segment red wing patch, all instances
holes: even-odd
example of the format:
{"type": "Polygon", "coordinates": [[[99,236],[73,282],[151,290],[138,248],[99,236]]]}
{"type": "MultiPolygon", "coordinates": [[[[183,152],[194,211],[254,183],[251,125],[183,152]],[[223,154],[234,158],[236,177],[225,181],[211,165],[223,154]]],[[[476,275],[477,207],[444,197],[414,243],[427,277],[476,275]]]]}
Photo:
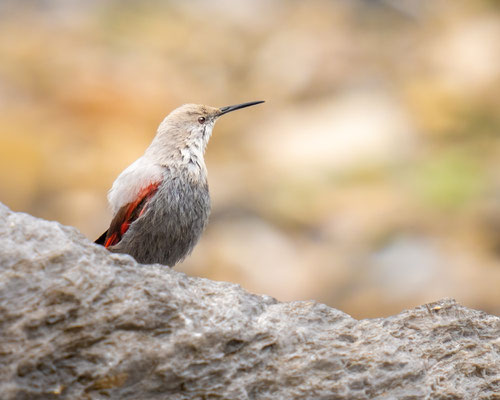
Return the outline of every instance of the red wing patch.
{"type": "Polygon", "coordinates": [[[121,238],[120,236],[119,238],[116,232],[112,234],[111,234],[109,238],[107,238],[105,244],[104,243],[105,248],[107,248],[117,243],[118,243],[121,238]]]}
{"type": "Polygon", "coordinates": [[[122,237],[128,229],[131,224],[144,213],[150,200],[154,195],[157,192],[160,182],[152,184],[140,191],[135,201],[122,206],[118,211],[111,222],[110,227],[107,232],[106,238],[103,245],[107,248],[116,244],[120,241],[122,237]]]}

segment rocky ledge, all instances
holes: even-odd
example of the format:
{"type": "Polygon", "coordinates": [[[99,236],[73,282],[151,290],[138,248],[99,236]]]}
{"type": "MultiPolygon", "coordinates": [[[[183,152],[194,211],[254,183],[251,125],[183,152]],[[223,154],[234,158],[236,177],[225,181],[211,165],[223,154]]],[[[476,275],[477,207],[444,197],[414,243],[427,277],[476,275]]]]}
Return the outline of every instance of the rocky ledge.
{"type": "Polygon", "coordinates": [[[0,204],[0,392],[3,399],[352,399],[500,399],[500,318],[466,308],[449,299],[422,306],[391,317],[358,321],[342,312],[312,301],[283,303],[269,297],[250,294],[237,285],[191,277],[159,265],[139,265],[129,256],[112,254],[90,242],[75,229],[20,213],[15,213],[0,204]]]}

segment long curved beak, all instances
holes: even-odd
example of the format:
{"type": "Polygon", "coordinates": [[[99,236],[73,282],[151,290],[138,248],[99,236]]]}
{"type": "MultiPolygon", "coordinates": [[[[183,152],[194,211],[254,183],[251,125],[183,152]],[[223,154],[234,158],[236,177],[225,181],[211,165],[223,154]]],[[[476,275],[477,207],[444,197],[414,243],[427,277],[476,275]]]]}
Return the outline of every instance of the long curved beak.
{"type": "Polygon", "coordinates": [[[236,105],[227,106],[219,108],[219,111],[218,116],[237,110],[243,108],[259,104],[264,103],[264,101],[252,101],[254,102],[249,102],[236,105]]]}

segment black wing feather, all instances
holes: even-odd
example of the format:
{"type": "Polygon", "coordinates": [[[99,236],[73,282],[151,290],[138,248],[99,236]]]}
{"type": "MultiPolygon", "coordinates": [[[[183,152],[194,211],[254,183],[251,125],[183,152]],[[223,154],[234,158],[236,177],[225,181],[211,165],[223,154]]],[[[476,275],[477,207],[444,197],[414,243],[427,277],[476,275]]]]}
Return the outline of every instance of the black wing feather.
{"type": "Polygon", "coordinates": [[[107,229],[94,243],[99,244],[104,246],[108,231],[107,229]]]}

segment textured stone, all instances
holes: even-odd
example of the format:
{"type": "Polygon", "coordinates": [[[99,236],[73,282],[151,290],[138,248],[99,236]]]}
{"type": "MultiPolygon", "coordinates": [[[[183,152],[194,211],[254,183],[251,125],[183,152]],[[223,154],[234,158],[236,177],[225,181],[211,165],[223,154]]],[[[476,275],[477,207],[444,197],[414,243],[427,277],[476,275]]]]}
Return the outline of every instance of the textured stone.
{"type": "Polygon", "coordinates": [[[191,277],[159,265],[139,265],[130,256],[113,254],[91,243],[75,229],[11,211],[0,204],[0,391],[2,399],[357,399],[500,399],[500,318],[458,305],[450,299],[416,308],[388,318],[358,321],[339,311],[314,302],[281,303],[269,297],[253,295],[232,284],[191,277]]]}

